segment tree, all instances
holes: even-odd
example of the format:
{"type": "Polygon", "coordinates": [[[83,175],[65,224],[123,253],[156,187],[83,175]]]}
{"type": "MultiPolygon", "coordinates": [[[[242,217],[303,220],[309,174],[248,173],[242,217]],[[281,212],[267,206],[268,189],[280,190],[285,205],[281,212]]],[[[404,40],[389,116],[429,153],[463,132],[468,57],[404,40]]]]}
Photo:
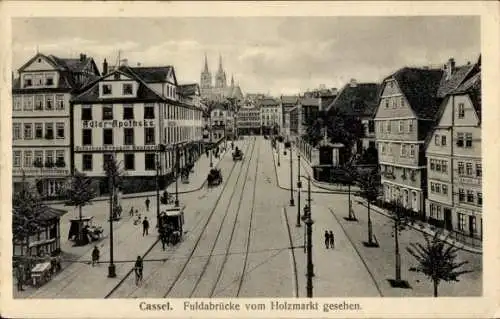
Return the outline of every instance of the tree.
{"type": "Polygon", "coordinates": [[[399,199],[392,202],[387,206],[390,218],[393,224],[393,229],[392,236],[395,241],[395,278],[392,282],[392,286],[399,287],[407,286],[407,282],[401,279],[401,259],[399,243],[399,236],[401,232],[407,228],[410,221],[410,219],[407,208],[403,207],[399,199]]]}
{"type": "Polygon", "coordinates": [[[370,204],[378,199],[380,192],[380,175],[378,169],[375,168],[369,172],[361,174],[358,178],[358,183],[360,187],[360,192],[361,196],[367,200],[368,226],[368,241],[365,246],[372,247],[378,247],[378,245],[373,239],[373,231],[372,226],[370,204]]]}
{"type": "Polygon", "coordinates": [[[121,185],[123,181],[124,172],[121,168],[115,157],[116,156],[112,156],[102,164],[109,184],[110,198],[113,204],[113,214],[112,218],[115,219],[121,214],[122,209],[118,202],[117,194],[115,194],[115,189],[121,185]]]}
{"type": "Polygon", "coordinates": [[[415,267],[410,268],[410,270],[422,273],[433,282],[433,293],[434,297],[438,297],[438,287],[441,281],[451,282],[452,281],[459,282],[458,277],[463,274],[472,272],[472,270],[460,270],[461,267],[468,263],[467,261],[457,262],[457,256],[458,248],[446,244],[446,237],[444,240],[440,239],[443,231],[439,231],[434,234],[431,240],[426,233],[424,236],[426,242],[424,246],[420,243],[410,243],[410,246],[406,249],[410,255],[414,257],[419,264],[415,267]]]}
{"type": "Polygon", "coordinates": [[[82,223],[82,208],[91,202],[91,200],[95,197],[95,193],[92,187],[91,183],[91,179],[81,172],[75,171],[74,175],[72,176],[70,184],[66,191],[66,196],[68,199],[65,204],[67,206],[74,206],[79,208],[79,218],[80,220],[78,232],[78,237],[77,244],[80,245],[84,243],[82,223]]]}
{"type": "Polygon", "coordinates": [[[12,227],[13,239],[17,242],[25,242],[29,236],[37,233],[41,226],[41,223],[39,219],[39,212],[40,214],[42,204],[37,192],[26,180],[26,179],[23,173],[22,182],[22,188],[20,192],[14,192],[12,202],[13,210],[12,227]]]}

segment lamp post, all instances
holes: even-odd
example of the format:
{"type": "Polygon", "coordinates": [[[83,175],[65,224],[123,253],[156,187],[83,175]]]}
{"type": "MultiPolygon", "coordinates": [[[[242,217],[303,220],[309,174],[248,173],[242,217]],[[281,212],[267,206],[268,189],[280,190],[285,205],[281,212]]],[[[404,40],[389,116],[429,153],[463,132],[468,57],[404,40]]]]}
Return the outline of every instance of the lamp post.
{"type": "Polygon", "coordinates": [[[160,158],[159,153],[156,153],[156,205],[157,207],[156,212],[157,222],[156,226],[159,230],[160,218],[160,195],[159,188],[160,168],[160,158]]]}
{"type": "Polygon", "coordinates": [[[210,160],[209,167],[212,168],[213,166],[212,149],[212,144],[213,142],[212,137],[213,133],[212,126],[212,119],[210,114],[210,117],[210,135],[210,151],[209,149],[210,156],[210,160]]]}
{"type": "Polygon", "coordinates": [[[179,152],[178,145],[175,146],[176,161],[176,165],[175,182],[175,207],[179,207],[178,190],[178,184],[179,166],[179,152]]]}
{"type": "Polygon", "coordinates": [[[307,229],[307,283],[306,287],[307,291],[307,297],[312,299],[313,295],[313,290],[312,277],[314,277],[314,268],[312,260],[312,226],[314,223],[311,217],[311,178],[312,177],[308,176],[308,210],[307,217],[305,222],[307,229]]]}
{"type": "Polygon", "coordinates": [[[294,206],[293,189],[293,174],[292,157],[292,149],[290,144],[290,197],[290,206],[292,207],[294,206]]]}
{"type": "MultiPolygon", "coordinates": [[[[110,228],[110,262],[108,268],[108,278],[116,278],[116,269],[114,264],[113,235],[113,227],[114,197],[114,187],[115,181],[114,170],[108,167],[110,173],[108,177],[109,178],[110,198],[110,214],[109,218],[110,228]]],[[[108,165],[114,165],[114,159],[113,154],[108,165]]]]}
{"type": "Polygon", "coordinates": [[[279,140],[278,142],[275,138],[276,143],[277,155],[277,164],[279,168],[280,166],[280,159],[279,144],[279,140]]]}
{"type": "Polygon", "coordinates": [[[300,152],[297,152],[298,162],[298,169],[297,188],[297,214],[296,227],[300,227],[301,226],[300,219],[300,213],[301,205],[300,201],[301,193],[301,186],[302,186],[300,178],[301,178],[300,171],[300,152]]]}

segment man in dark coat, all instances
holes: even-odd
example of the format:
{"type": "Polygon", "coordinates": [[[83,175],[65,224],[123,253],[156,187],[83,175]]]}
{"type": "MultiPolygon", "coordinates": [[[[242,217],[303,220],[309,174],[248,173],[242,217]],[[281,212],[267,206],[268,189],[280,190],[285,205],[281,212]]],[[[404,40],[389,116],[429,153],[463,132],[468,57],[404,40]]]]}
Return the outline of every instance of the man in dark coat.
{"type": "Polygon", "coordinates": [[[332,231],[330,229],[329,234],[329,238],[330,248],[334,249],[335,245],[334,239],[334,235],[332,231]]]}
{"type": "Polygon", "coordinates": [[[149,220],[148,222],[147,217],[144,217],[144,219],[142,223],[143,225],[143,236],[148,235],[149,225],[149,220]]]}
{"type": "Polygon", "coordinates": [[[330,235],[328,231],[326,229],[324,235],[325,246],[327,250],[329,248],[330,240],[330,235]]]}
{"type": "Polygon", "coordinates": [[[139,255],[135,263],[134,271],[135,269],[136,285],[137,285],[142,281],[143,277],[143,261],[141,257],[139,255]]]}
{"type": "Polygon", "coordinates": [[[24,291],[23,287],[24,277],[24,268],[22,264],[20,263],[15,269],[16,280],[17,288],[18,291],[24,291]]]}

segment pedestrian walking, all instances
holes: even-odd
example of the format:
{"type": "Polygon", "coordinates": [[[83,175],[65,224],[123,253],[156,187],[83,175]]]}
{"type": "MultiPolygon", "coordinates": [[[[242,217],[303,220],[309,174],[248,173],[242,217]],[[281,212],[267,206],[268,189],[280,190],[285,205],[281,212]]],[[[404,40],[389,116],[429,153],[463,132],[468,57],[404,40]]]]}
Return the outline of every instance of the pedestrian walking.
{"type": "Polygon", "coordinates": [[[143,261],[141,257],[139,256],[137,256],[134,269],[135,273],[136,285],[138,286],[141,281],[142,283],[143,275],[143,261]]]}
{"type": "Polygon", "coordinates": [[[165,251],[167,244],[168,246],[167,237],[167,233],[165,229],[161,232],[160,238],[162,245],[162,250],[165,251]]]}
{"type": "Polygon", "coordinates": [[[145,217],[142,223],[143,225],[143,236],[148,235],[149,225],[149,220],[148,222],[147,217],[145,217]]]}
{"type": "Polygon", "coordinates": [[[329,234],[329,238],[330,248],[332,249],[336,248],[335,247],[334,235],[332,231],[330,229],[329,234]]]}
{"type": "Polygon", "coordinates": [[[17,291],[24,291],[23,287],[24,279],[24,268],[22,264],[20,263],[16,268],[16,273],[15,271],[16,278],[17,291]]]}
{"type": "Polygon", "coordinates": [[[327,250],[329,247],[330,239],[330,235],[328,231],[326,229],[325,231],[324,238],[325,242],[325,246],[327,250]]]}
{"type": "Polygon", "coordinates": [[[145,200],[146,210],[149,211],[150,201],[150,199],[148,198],[145,200]]]}
{"type": "Polygon", "coordinates": [[[129,212],[130,217],[131,216],[134,216],[134,207],[132,206],[129,212]]]}
{"type": "Polygon", "coordinates": [[[98,245],[96,245],[93,250],[92,253],[92,266],[95,266],[96,263],[98,263],[100,256],[100,252],[97,246],[98,245]]]}

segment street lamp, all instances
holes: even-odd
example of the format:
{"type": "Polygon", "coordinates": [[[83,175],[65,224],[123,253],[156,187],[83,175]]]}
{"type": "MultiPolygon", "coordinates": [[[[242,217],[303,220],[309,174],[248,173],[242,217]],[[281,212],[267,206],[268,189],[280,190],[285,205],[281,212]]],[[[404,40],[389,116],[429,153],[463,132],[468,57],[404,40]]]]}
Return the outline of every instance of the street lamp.
{"type": "Polygon", "coordinates": [[[292,149],[290,144],[290,197],[290,206],[292,207],[294,206],[293,189],[293,175],[292,158],[292,149]]]}
{"type": "Polygon", "coordinates": [[[179,152],[178,145],[175,146],[176,161],[176,165],[175,182],[175,207],[179,207],[178,190],[178,184],[179,166],[179,152]]]}
{"type": "Polygon", "coordinates": [[[297,214],[296,227],[300,227],[301,226],[300,219],[300,210],[301,208],[300,203],[301,187],[302,185],[300,179],[301,178],[300,171],[300,152],[297,152],[298,162],[298,169],[297,188],[297,210],[297,214]]]}
{"type": "Polygon", "coordinates": [[[313,298],[313,288],[312,279],[315,275],[314,274],[314,266],[312,260],[312,226],[314,222],[311,218],[311,176],[305,176],[299,175],[299,178],[308,178],[308,205],[304,209],[304,214],[302,219],[306,225],[306,234],[305,238],[307,242],[304,246],[307,247],[307,274],[306,272],[307,280],[306,289],[308,298],[313,298]]]}
{"type": "Polygon", "coordinates": [[[209,152],[210,154],[210,162],[209,167],[212,168],[213,166],[212,149],[212,144],[213,142],[212,137],[213,133],[212,124],[212,119],[210,114],[210,117],[210,135],[210,144],[209,142],[210,148],[209,152]]]}
{"type": "Polygon", "coordinates": [[[109,170],[109,174],[108,179],[109,179],[110,197],[110,209],[109,213],[110,233],[110,262],[108,268],[108,278],[116,278],[116,268],[114,264],[113,236],[114,202],[114,197],[115,175],[115,170],[110,166],[115,164],[114,157],[113,153],[108,161],[107,168],[109,170]]]}
{"type": "Polygon", "coordinates": [[[277,155],[277,161],[278,159],[277,164],[279,168],[280,166],[280,159],[279,144],[279,140],[278,142],[275,138],[276,143],[277,155]]]}

